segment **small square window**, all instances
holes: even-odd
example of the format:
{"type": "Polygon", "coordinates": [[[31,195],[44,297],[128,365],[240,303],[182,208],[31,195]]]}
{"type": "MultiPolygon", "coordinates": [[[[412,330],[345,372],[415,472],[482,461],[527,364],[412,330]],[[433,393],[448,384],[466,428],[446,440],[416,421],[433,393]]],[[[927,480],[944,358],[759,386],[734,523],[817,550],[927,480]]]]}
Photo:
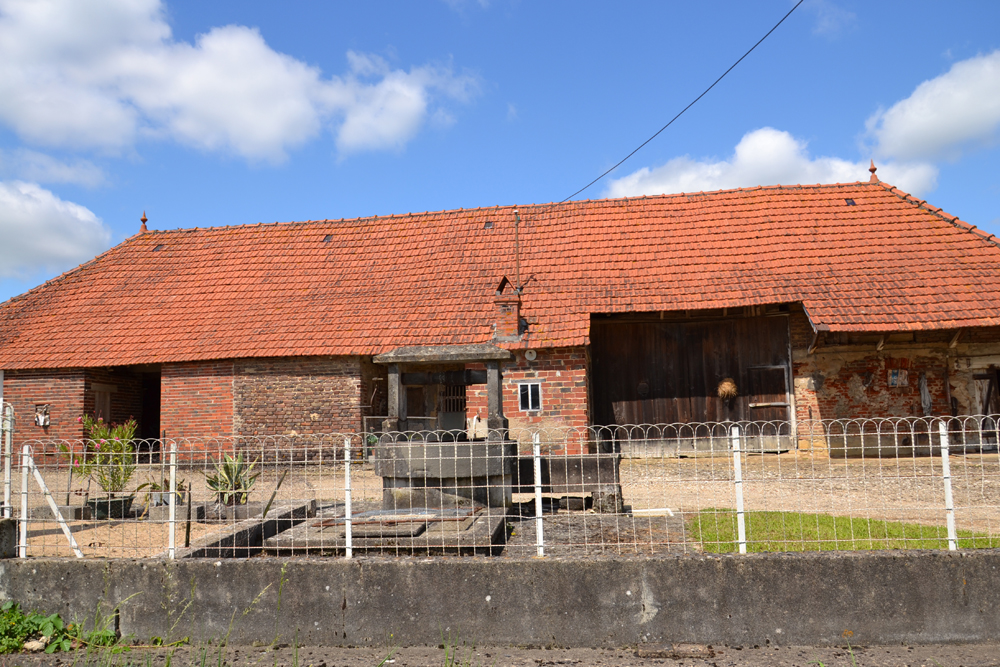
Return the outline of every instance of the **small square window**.
{"type": "Polygon", "coordinates": [[[523,383],[519,385],[519,409],[522,411],[537,411],[541,409],[541,400],[540,383],[523,383]]]}

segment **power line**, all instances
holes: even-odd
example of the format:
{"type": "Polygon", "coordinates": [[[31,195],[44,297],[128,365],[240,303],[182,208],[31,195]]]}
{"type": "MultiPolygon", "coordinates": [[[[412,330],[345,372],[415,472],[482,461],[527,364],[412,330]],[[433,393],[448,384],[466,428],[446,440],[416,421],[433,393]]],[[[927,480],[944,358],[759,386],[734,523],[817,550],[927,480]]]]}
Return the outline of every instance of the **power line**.
{"type": "Polygon", "coordinates": [[[583,192],[602,179],[621,165],[673,124],[676,120],[695,104],[711,90],[743,60],[763,42],[800,6],[804,0],[800,1],[757,42],[695,99],[690,103],[654,134],[613,166],[583,187],[559,202],[561,204],[566,202],[583,192]]]}

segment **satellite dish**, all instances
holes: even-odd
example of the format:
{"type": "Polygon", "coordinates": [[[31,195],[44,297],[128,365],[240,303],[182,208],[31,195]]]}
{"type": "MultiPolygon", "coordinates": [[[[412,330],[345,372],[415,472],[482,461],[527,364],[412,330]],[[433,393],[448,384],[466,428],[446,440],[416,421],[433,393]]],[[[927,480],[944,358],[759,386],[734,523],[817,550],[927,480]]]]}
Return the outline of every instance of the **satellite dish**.
{"type": "Polygon", "coordinates": [[[525,359],[528,361],[534,361],[537,356],[536,350],[530,349],[525,351],[525,359]]]}

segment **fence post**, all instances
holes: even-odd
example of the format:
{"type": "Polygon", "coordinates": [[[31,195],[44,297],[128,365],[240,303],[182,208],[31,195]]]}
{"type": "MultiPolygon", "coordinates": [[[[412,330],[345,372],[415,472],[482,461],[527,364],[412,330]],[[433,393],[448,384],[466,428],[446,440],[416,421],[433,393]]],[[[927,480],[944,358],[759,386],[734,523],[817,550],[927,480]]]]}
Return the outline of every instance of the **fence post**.
{"type": "Polygon", "coordinates": [[[538,557],[544,557],[544,540],[543,517],[542,494],[542,480],[540,446],[540,435],[536,432],[533,436],[533,468],[535,503],[536,543],[536,551],[538,557]]]}
{"type": "Polygon", "coordinates": [[[946,420],[939,420],[938,424],[939,428],[942,468],[942,476],[945,494],[945,505],[948,541],[948,548],[952,551],[957,550],[957,534],[955,521],[949,457],[949,440],[946,420]]]}
{"type": "Polygon", "coordinates": [[[27,533],[28,511],[28,470],[27,461],[30,456],[31,448],[25,444],[22,450],[21,467],[22,476],[21,485],[21,513],[19,527],[19,558],[27,558],[27,533]]]}
{"type": "Polygon", "coordinates": [[[3,415],[2,428],[3,432],[4,480],[3,511],[3,517],[8,518],[12,517],[11,498],[12,449],[13,411],[12,406],[8,404],[3,404],[3,415]]]}
{"type": "Polygon", "coordinates": [[[737,511],[738,545],[740,554],[747,554],[747,547],[744,506],[741,453],[741,443],[740,430],[738,426],[733,426],[730,435],[731,444],[733,452],[734,472],[734,483],[736,499],[737,511]]]}
{"type": "Polygon", "coordinates": [[[345,559],[352,559],[352,532],[351,479],[351,440],[350,436],[345,436],[344,441],[345,481],[345,559]]]}
{"type": "Polygon", "coordinates": [[[176,553],[176,483],[177,457],[176,440],[172,439],[170,445],[170,458],[168,508],[169,525],[168,550],[168,559],[175,559],[176,553]]]}

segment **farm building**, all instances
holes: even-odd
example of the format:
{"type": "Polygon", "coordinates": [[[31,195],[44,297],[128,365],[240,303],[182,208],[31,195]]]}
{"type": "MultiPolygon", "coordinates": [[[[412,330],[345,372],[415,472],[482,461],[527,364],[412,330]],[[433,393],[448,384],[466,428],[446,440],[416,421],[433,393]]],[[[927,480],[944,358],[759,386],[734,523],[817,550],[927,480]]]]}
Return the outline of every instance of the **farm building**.
{"type": "MultiPolygon", "coordinates": [[[[142,437],[186,437],[330,433],[373,428],[388,416],[389,369],[377,356],[412,346],[494,345],[512,353],[502,365],[502,407],[511,427],[762,420],[1000,413],[996,369],[1000,364],[1000,250],[997,239],[877,179],[849,184],[783,186],[545,205],[509,206],[364,218],[153,231],[145,229],[94,259],[0,306],[0,365],[4,400],[14,405],[18,420],[17,439],[81,437],[77,416],[92,412],[116,421],[136,416],[142,437]]],[[[398,428],[485,428],[487,401],[482,380],[469,380],[486,366],[445,357],[403,363],[398,428]]]]}

